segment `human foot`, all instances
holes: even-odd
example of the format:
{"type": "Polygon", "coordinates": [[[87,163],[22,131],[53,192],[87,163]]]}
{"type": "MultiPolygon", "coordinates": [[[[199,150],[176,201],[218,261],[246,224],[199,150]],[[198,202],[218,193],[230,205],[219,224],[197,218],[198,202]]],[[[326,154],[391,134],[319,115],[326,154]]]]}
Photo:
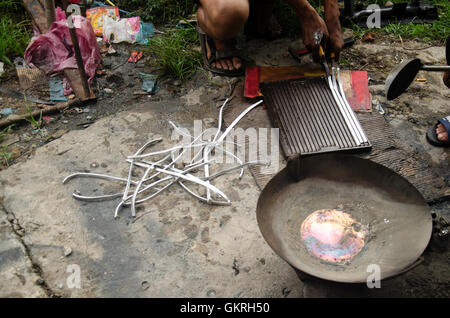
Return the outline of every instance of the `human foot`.
{"type": "MultiPolygon", "coordinates": [[[[242,60],[236,56],[227,57],[216,59],[216,61],[211,62],[211,66],[215,68],[220,69],[232,71],[236,71],[242,69],[242,60]]],[[[220,52],[231,51],[235,49],[231,41],[227,41],[213,40],[216,52],[219,52],[220,57],[220,52]]],[[[207,58],[210,60],[212,55],[210,45],[210,41],[206,41],[207,58]]]]}
{"type": "Polygon", "coordinates": [[[450,116],[448,116],[441,119],[434,125],[428,129],[426,136],[429,143],[435,146],[447,147],[450,146],[449,136],[448,135],[450,131],[450,116]]]}
{"type": "Polygon", "coordinates": [[[438,140],[444,142],[449,142],[448,133],[443,125],[444,124],[439,123],[437,126],[436,131],[436,135],[438,140]]]}

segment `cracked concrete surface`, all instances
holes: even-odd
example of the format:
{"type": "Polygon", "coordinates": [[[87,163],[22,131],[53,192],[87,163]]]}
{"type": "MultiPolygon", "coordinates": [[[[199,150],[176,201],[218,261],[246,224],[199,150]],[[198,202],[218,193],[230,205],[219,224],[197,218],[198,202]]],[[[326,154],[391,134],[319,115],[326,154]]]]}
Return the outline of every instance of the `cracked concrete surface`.
{"type": "MultiPolygon", "coordinates": [[[[128,169],[123,157],[132,153],[145,141],[158,135],[165,139],[164,147],[168,147],[169,131],[165,132],[154,109],[126,112],[99,121],[85,130],[72,132],[37,150],[34,158],[4,171],[1,176],[3,204],[8,211],[12,211],[26,230],[24,237],[32,242],[28,247],[32,258],[43,268],[42,278],[56,295],[70,297],[205,297],[213,294],[217,297],[282,297],[289,290],[289,296],[301,296],[301,287],[293,270],[273,253],[262,238],[256,223],[254,209],[259,192],[249,172],[239,181],[236,172],[217,181],[217,185],[236,199],[231,207],[212,207],[196,201],[180,189],[174,187],[140,207],[135,222],[126,208],[118,220],[112,219],[117,202],[91,203],[79,203],[70,196],[74,188],[83,193],[100,193],[118,190],[117,185],[103,180],[77,179],[63,186],[61,180],[69,174],[78,171],[91,171],[125,176],[128,169]],[[68,289],[66,283],[68,276],[67,267],[72,264],[80,265],[82,289],[68,289]],[[64,256],[64,247],[70,247],[73,252],[68,257],[64,256]],[[95,169],[90,165],[98,162],[95,169]]],[[[2,292],[15,290],[13,286],[5,285],[2,292]]]]}
{"type": "MultiPolygon", "coordinates": [[[[137,219],[131,218],[129,209],[123,209],[116,221],[113,216],[117,201],[98,203],[83,203],[72,199],[71,194],[75,189],[84,194],[116,193],[122,189],[120,184],[103,180],[75,179],[66,185],[62,185],[63,178],[77,170],[126,176],[129,167],[123,159],[152,137],[161,136],[165,141],[155,149],[173,144],[167,118],[191,129],[194,119],[205,119],[204,124],[212,125],[216,119],[219,101],[229,95],[231,86],[228,81],[215,77],[212,81],[223,82],[222,86],[203,85],[189,88],[186,96],[180,98],[163,96],[160,101],[148,101],[130,104],[128,111],[101,119],[87,129],[73,131],[37,149],[34,157],[0,172],[0,297],[310,297],[357,296],[448,297],[448,250],[433,248],[427,252],[424,264],[398,278],[386,282],[381,290],[354,289],[321,282],[301,282],[292,268],[274,254],[261,235],[256,222],[255,211],[259,191],[247,168],[243,178],[239,180],[236,172],[218,179],[216,185],[231,197],[233,205],[229,207],[208,206],[194,199],[176,186],[138,208],[137,219]],[[81,288],[70,288],[71,264],[80,266],[81,288]]],[[[426,74],[427,83],[413,83],[408,93],[392,103],[383,99],[382,84],[389,71],[399,58],[408,57],[414,52],[397,50],[393,60],[387,58],[393,52],[390,45],[357,45],[343,55],[349,59],[354,55],[360,57],[362,67],[369,62],[377,62],[380,69],[368,68],[373,99],[378,99],[387,112],[386,117],[400,138],[402,148],[430,160],[432,168],[448,173],[450,151],[429,146],[424,136],[429,125],[450,111],[448,90],[444,89],[439,74],[426,74]]],[[[255,60],[261,65],[296,65],[285,53],[289,40],[265,44],[269,55],[255,49],[262,44],[256,40],[248,45],[248,52],[256,51],[255,60]]],[[[418,53],[430,61],[443,62],[443,48],[431,48],[418,53]]],[[[450,218],[448,201],[437,204],[431,209],[450,218]]]]}
{"type": "Polygon", "coordinates": [[[6,212],[4,208],[0,206],[0,298],[35,297],[43,297],[48,296],[47,291],[43,285],[44,282],[40,276],[40,270],[35,265],[30,257],[28,249],[22,238],[23,233],[17,220],[13,214],[6,212]]]}

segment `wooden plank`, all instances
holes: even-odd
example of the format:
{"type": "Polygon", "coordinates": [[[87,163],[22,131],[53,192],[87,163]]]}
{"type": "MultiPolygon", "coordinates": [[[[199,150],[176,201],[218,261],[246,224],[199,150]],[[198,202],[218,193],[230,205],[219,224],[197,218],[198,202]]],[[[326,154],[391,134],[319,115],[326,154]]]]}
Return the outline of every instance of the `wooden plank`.
{"type": "Polygon", "coordinates": [[[40,1],[36,0],[23,0],[23,1],[25,8],[32,18],[41,33],[45,33],[48,32],[47,24],[46,22],[45,15],[45,11],[43,6],[40,1]]]}
{"type": "MultiPolygon", "coordinates": [[[[445,174],[439,174],[438,170],[430,167],[428,162],[424,159],[407,150],[403,149],[398,146],[397,138],[392,128],[378,111],[357,113],[358,118],[373,146],[371,153],[356,155],[363,158],[368,159],[383,165],[401,175],[414,185],[421,193],[427,202],[440,202],[449,198],[449,191],[446,185],[445,174]]],[[[253,102],[243,97],[244,88],[243,82],[239,81],[236,85],[233,95],[233,99],[228,103],[224,111],[223,118],[224,122],[227,126],[244,110],[253,102]]],[[[257,107],[252,111],[250,115],[245,117],[239,122],[238,127],[245,129],[254,127],[271,128],[272,126],[268,111],[262,107],[257,107]]],[[[250,166],[250,170],[259,188],[263,189],[265,186],[275,174],[264,174],[260,173],[262,167],[256,166],[250,166]]],[[[282,149],[280,147],[279,155],[280,169],[284,168],[285,160],[282,149]]],[[[247,148],[244,153],[249,153],[247,148]]],[[[248,142],[244,145],[248,148],[248,142]]]]}

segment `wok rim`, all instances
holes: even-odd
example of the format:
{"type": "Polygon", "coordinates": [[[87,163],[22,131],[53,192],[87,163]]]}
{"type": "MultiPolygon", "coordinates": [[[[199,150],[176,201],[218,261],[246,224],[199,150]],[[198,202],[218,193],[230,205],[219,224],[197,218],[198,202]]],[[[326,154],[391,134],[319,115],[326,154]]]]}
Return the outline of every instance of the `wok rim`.
{"type": "MultiPolygon", "coordinates": [[[[423,229],[425,238],[427,238],[426,243],[424,238],[423,248],[418,249],[420,252],[415,259],[405,266],[397,269],[391,273],[386,275],[381,274],[380,280],[386,280],[401,275],[414,268],[413,264],[421,257],[429,244],[432,234],[432,221],[431,212],[427,203],[423,196],[415,186],[404,177],[391,169],[372,160],[346,154],[323,154],[319,155],[306,157],[337,157],[341,158],[350,157],[359,161],[374,165],[392,174],[406,182],[416,194],[424,208],[426,207],[429,212],[429,220],[427,229],[423,229]],[[425,230],[428,233],[425,237],[425,230]]],[[[366,283],[367,279],[365,280],[339,279],[339,272],[336,272],[336,278],[330,279],[329,276],[303,269],[296,266],[289,260],[287,256],[282,255],[270,242],[267,237],[267,234],[262,230],[261,221],[261,202],[275,181],[275,179],[281,178],[282,175],[286,175],[289,179],[288,167],[285,167],[274,175],[269,181],[259,195],[257,203],[256,212],[258,227],[266,243],[271,247],[272,251],[292,267],[297,270],[316,278],[339,283],[346,283],[357,284],[366,283]]],[[[283,188],[278,191],[282,192],[283,188]]]]}

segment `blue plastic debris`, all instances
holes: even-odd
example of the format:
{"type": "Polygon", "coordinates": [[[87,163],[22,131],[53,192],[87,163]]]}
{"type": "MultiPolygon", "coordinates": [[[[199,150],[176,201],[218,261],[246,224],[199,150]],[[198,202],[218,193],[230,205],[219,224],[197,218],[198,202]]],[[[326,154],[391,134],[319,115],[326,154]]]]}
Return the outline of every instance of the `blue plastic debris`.
{"type": "Polygon", "coordinates": [[[12,114],[18,111],[15,111],[17,110],[8,107],[8,108],[1,109],[0,111],[0,115],[4,116],[2,117],[7,117],[12,114]]]}
{"type": "Polygon", "coordinates": [[[151,94],[155,94],[156,93],[158,89],[157,84],[157,76],[153,74],[148,74],[140,72],[139,75],[141,77],[142,81],[142,85],[141,89],[146,92],[151,94]]]}
{"type": "Polygon", "coordinates": [[[61,78],[57,77],[50,77],[49,82],[49,84],[50,100],[56,102],[63,101],[67,101],[67,97],[64,96],[63,91],[63,82],[61,78]]]}
{"type": "MultiPolygon", "coordinates": [[[[94,2],[90,5],[93,7],[102,6],[111,6],[108,4],[106,4],[102,2],[98,1],[92,1],[94,2]]],[[[131,14],[131,12],[120,9],[119,8],[119,12],[121,12],[127,14],[131,14]]]]}
{"type": "Polygon", "coordinates": [[[149,38],[153,36],[154,34],[154,25],[151,23],[141,22],[140,24],[140,28],[139,32],[136,37],[136,41],[140,44],[145,45],[147,45],[149,41],[149,38]]]}

